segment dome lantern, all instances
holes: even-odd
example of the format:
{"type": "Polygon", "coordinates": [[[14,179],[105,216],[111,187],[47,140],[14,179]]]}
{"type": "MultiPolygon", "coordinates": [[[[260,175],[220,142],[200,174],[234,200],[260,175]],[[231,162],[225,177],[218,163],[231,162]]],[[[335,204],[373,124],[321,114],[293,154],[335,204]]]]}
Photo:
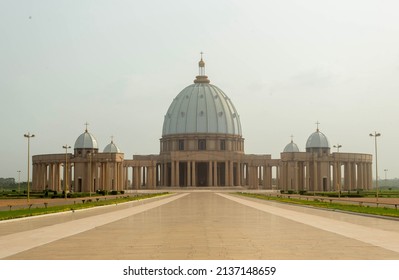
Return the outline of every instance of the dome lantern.
{"type": "Polygon", "coordinates": [[[205,62],[203,60],[203,56],[202,58],[203,52],[201,52],[201,58],[198,64],[199,68],[199,74],[194,81],[194,83],[210,83],[210,79],[209,81],[208,76],[205,75],[205,62]]]}

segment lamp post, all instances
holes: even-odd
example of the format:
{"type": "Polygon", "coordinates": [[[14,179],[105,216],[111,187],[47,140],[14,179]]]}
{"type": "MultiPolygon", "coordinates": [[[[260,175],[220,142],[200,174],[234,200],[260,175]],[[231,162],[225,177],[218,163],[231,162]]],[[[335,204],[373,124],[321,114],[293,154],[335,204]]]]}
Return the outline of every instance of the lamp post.
{"type": "Polygon", "coordinates": [[[370,137],[374,137],[375,143],[375,161],[376,169],[375,167],[376,173],[376,199],[378,203],[379,193],[378,175],[378,164],[377,147],[377,137],[381,136],[381,134],[376,132],[373,133],[375,134],[371,133],[369,135],[370,137]]]}
{"type": "Polygon", "coordinates": [[[24,134],[24,137],[28,139],[28,162],[27,179],[27,201],[29,204],[30,200],[30,138],[36,137],[35,136],[34,134],[30,134],[30,132],[26,133],[28,134],[24,134]]]}
{"type": "Polygon", "coordinates": [[[340,199],[341,190],[341,186],[340,188],[341,182],[341,169],[339,155],[339,149],[343,146],[339,144],[332,146],[337,149],[338,161],[337,177],[339,177],[338,179],[337,186],[338,192],[338,196],[340,199]]]}
{"type": "Polygon", "coordinates": [[[21,171],[19,170],[17,171],[19,175],[18,176],[18,185],[19,183],[18,188],[18,192],[20,195],[20,175],[21,171]]]}
{"type": "Polygon", "coordinates": [[[67,198],[67,194],[68,178],[68,171],[67,154],[67,150],[72,147],[71,146],[65,145],[61,147],[65,149],[65,174],[64,183],[65,199],[67,198]]]}

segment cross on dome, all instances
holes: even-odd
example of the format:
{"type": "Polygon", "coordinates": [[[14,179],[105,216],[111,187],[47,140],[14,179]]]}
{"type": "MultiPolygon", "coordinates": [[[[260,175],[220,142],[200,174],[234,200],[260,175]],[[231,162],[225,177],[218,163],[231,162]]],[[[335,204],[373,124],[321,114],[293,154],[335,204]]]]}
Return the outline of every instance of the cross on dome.
{"type": "Polygon", "coordinates": [[[204,76],[205,74],[205,62],[203,60],[203,52],[201,51],[200,53],[201,57],[201,61],[200,59],[198,66],[199,64],[199,74],[200,76],[204,76]]]}
{"type": "Polygon", "coordinates": [[[319,131],[319,124],[320,124],[318,120],[315,124],[317,125],[317,131],[319,131]]]}
{"type": "Polygon", "coordinates": [[[89,124],[86,120],[86,123],[84,125],[86,126],[85,131],[86,132],[88,132],[88,126],[89,124]]]}

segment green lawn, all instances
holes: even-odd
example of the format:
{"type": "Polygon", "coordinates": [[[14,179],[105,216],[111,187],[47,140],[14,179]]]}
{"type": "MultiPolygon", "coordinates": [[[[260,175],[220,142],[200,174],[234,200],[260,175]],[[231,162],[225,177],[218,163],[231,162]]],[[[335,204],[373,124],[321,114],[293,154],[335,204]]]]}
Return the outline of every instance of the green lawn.
{"type": "Polygon", "coordinates": [[[303,205],[321,208],[344,211],[360,213],[373,215],[395,217],[399,217],[399,211],[393,208],[379,207],[373,207],[356,205],[348,204],[342,204],[338,203],[321,201],[315,198],[314,200],[304,200],[298,199],[273,196],[264,194],[244,193],[235,193],[243,196],[249,197],[266,200],[271,200],[279,202],[299,205],[303,205]]]}
{"type": "Polygon", "coordinates": [[[117,198],[98,201],[94,201],[94,200],[80,204],[75,204],[65,205],[46,207],[43,204],[43,207],[37,207],[29,209],[24,209],[10,210],[0,211],[0,220],[3,220],[19,218],[31,216],[41,215],[60,212],[70,211],[101,206],[114,204],[126,202],[159,196],[169,194],[167,193],[157,193],[153,194],[145,194],[132,196],[128,196],[117,198]]]}

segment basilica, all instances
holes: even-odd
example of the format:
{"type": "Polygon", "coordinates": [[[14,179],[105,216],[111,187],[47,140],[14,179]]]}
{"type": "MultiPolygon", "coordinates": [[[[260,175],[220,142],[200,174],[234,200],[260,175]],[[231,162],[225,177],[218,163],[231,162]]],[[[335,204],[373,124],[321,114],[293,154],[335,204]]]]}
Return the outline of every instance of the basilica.
{"type": "Polygon", "coordinates": [[[116,191],[167,188],[240,187],[250,189],[273,189],[289,191],[341,191],[361,189],[370,189],[372,185],[372,154],[346,153],[332,152],[327,138],[318,128],[307,139],[305,151],[300,151],[293,140],[285,146],[279,159],[272,159],[270,155],[245,154],[243,138],[239,114],[229,97],[219,88],[211,83],[205,73],[205,64],[201,56],[199,64],[199,72],[193,83],[182,90],[173,100],[164,116],[159,155],[133,155],[132,159],[128,159],[112,140],[101,152],[95,137],[87,128],[76,140],[73,149],[73,153],[68,153],[67,148],[65,154],[50,154],[36,155],[32,156],[33,168],[32,190],[37,191],[45,190],[83,192],[95,192],[101,190],[116,191]]]}

